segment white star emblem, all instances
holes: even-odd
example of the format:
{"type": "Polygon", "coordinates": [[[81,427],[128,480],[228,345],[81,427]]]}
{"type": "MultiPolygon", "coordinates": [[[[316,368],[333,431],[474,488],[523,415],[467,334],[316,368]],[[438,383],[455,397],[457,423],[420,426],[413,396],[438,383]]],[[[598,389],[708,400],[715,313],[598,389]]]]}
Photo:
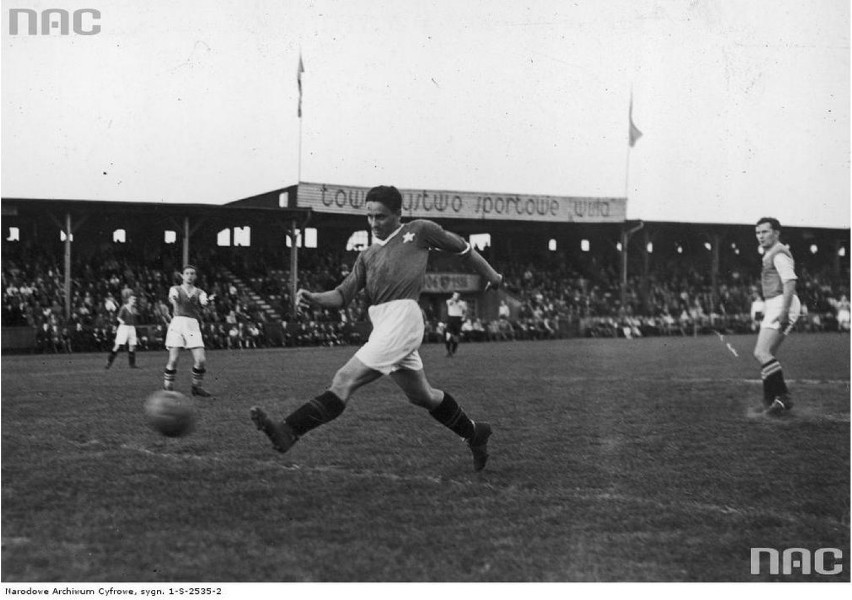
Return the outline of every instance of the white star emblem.
{"type": "Polygon", "coordinates": [[[403,235],[403,243],[413,242],[416,233],[408,232],[403,235]]]}

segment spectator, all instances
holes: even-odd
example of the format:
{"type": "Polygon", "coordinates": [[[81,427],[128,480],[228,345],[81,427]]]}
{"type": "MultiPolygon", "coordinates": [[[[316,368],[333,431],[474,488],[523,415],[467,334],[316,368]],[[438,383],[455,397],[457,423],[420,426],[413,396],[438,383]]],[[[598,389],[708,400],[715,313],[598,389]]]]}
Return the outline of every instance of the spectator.
{"type": "Polygon", "coordinates": [[[505,299],[501,299],[500,304],[498,310],[498,317],[501,319],[510,319],[510,306],[506,303],[505,299]]]}

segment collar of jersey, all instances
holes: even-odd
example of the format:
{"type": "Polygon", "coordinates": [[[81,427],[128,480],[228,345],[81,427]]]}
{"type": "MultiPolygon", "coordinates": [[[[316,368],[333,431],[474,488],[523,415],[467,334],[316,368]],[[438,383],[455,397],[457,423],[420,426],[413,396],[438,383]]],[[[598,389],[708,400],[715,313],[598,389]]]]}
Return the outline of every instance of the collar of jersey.
{"type": "Polygon", "coordinates": [[[388,243],[391,239],[397,235],[404,226],[405,225],[400,225],[400,227],[389,235],[388,237],[383,240],[377,239],[379,238],[374,239],[374,243],[383,246],[388,243]]]}

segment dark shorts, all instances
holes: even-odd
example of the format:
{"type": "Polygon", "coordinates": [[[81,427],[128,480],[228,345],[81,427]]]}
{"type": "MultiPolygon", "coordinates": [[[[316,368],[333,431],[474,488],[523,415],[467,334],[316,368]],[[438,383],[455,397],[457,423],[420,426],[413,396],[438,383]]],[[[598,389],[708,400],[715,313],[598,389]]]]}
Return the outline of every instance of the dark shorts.
{"type": "Polygon", "coordinates": [[[460,335],[461,331],[462,321],[461,317],[448,316],[447,331],[451,334],[456,336],[460,335]]]}

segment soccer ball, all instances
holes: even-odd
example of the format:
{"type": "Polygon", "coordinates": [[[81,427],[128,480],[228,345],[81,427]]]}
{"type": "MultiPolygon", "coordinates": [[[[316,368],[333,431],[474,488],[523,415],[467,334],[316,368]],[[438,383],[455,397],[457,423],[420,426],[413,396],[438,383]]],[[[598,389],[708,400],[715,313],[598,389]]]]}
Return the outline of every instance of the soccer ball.
{"type": "Polygon", "coordinates": [[[163,435],[169,437],[178,437],[189,434],[194,427],[195,417],[190,400],[182,394],[176,391],[158,390],[149,396],[145,401],[144,408],[147,421],[150,426],[163,435]]]}

